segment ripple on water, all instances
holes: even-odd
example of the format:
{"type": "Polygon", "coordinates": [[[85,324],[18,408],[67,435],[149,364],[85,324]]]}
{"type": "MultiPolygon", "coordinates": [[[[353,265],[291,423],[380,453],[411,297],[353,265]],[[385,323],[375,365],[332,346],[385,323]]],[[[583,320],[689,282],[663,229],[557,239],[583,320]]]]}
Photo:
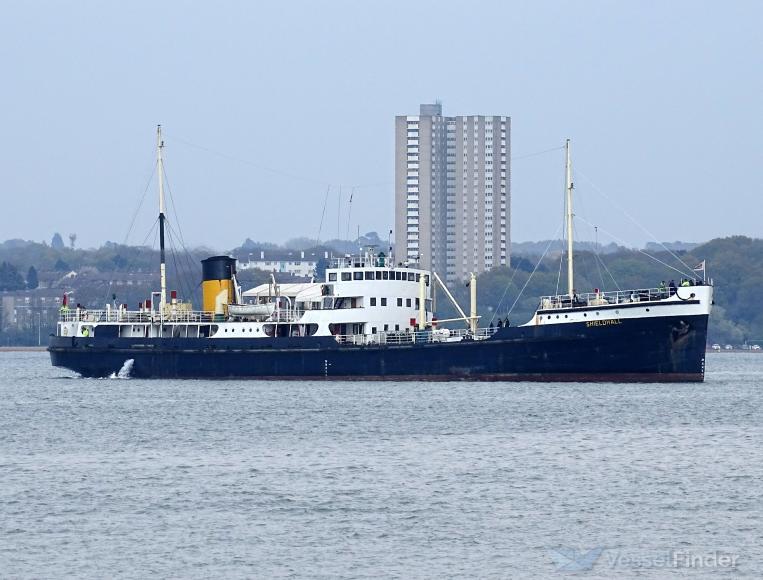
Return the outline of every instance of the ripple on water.
{"type": "MultiPolygon", "coordinates": [[[[758,540],[763,512],[761,429],[763,355],[709,354],[707,382],[699,385],[622,385],[459,383],[359,383],[220,381],[104,381],[66,378],[40,353],[2,353],[0,395],[0,569],[6,577],[274,577],[559,577],[552,548],[605,549],[587,577],[682,577],[688,570],[657,566],[657,557],[669,550],[738,553],[737,575],[763,577],[763,558],[758,540]]],[[[713,570],[691,570],[699,578],[713,570]]]]}

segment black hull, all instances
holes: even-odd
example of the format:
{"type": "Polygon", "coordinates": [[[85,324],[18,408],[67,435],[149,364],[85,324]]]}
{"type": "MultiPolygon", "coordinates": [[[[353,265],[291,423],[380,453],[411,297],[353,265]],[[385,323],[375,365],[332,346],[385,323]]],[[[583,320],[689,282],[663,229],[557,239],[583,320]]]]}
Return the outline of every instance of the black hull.
{"type": "Polygon", "coordinates": [[[247,378],[270,379],[389,380],[591,381],[622,382],[695,382],[703,380],[708,315],[623,319],[616,324],[593,326],[582,323],[503,328],[487,340],[458,342],[355,346],[338,344],[333,338],[210,339],[77,338],[52,336],[49,348],[52,364],[75,371],[86,377],[108,376],[119,371],[127,360],[133,359],[131,376],[142,378],[247,378]]]}

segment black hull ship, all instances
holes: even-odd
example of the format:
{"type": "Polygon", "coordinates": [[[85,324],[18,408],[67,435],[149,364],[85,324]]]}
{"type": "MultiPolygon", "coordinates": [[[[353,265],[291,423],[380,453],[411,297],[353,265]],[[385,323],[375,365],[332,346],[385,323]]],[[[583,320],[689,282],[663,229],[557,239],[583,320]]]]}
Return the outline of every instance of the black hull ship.
{"type": "Polygon", "coordinates": [[[498,329],[483,340],[464,340],[457,342],[428,342],[425,336],[419,343],[357,346],[339,343],[332,337],[296,337],[261,339],[230,339],[219,345],[206,338],[159,338],[149,342],[144,339],[97,337],[82,338],[53,337],[49,349],[53,365],[73,370],[87,377],[102,377],[115,374],[127,364],[132,377],[165,378],[353,379],[374,380],[443,380],[653,382],[703,381],[707,316],[694,316],[673,316],[626,320],[615,325],[589,326],[583,322],[556,326],[512,327],[498,329]]]}
{"type": "MultiPolygon", "coordinates": [[[[477,313],[476,277],[472,275],[470,315],[462,310],[437,274],[370,250],[360,255],[338,258],[328,266],[323,280],[302,284],[278,285],[275,280],[242,293],[236,281],[236,260],[225,255],[203,260],[203,309],[195,310],[174,295],[167,301],[163,243],[164,203],[160,177],[161,288],[158,305],[147,299],[136,312],[114,303],[103,310],[64,309],[48,347],[52,364],[92,378],[126,373],[135,378],[227,378],[356,380],[602,381],[613,382],[691,382],[703,380],[708,319],[712,303],[713,287],[705,283],[679,288],[654,288],[578,295],[573,289],[571,182],[567,148],[568,293],[543,297],[531,320],[519,326],[480,327],[477,313]],[[440,286],[461,316],[454,319],[437,321],[432,309],[434,286],[440,286]],[[443,329],[442,323],[461,321],[467,328],[443,329]]],[[[159,135],[159,169],[162,143],[159,135]]]]}

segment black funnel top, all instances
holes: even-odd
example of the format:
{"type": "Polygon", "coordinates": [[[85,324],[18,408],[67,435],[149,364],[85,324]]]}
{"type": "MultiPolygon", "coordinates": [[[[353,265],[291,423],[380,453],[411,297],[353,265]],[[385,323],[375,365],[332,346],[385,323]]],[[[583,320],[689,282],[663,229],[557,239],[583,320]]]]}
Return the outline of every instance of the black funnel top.
{"type": "Polygon", "coordinates": [[[236,274],[236,259],[229,256],[215,256],[202,260],[202,266],[203,280],[230,280],[236,274]]]}

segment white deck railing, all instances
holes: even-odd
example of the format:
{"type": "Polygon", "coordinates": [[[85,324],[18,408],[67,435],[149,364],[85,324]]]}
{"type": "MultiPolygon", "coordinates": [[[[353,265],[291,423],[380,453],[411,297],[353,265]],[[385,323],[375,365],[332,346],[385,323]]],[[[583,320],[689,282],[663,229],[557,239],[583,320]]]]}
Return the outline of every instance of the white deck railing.
{"type": "Polygon", "coordinates": [[[441,342],[457,342],[465,340],[483,340],[495,333],[498,328],[479,328],[475,334],[466,329],[458,329],[454,330],[442,329],[431,331],[421,331],[405,332],[395,331],[379,332],[375,334],[335,335],[335,339],[341,344],[350,344],[358,346],[384,344],[388,345],[441,342]]]}
{"type": "Polygon", "coordinates": [[[611,305],[638,302],[653,302],[667,299],[675,293],[675,289],[647,288],[621,291],[595,292],[571,295],[567,294],[541,297],[539,310],[552,310],[578,307],[611,305]]]}
{"type": "Polygon", "coordinates": [[[162,315],[156,311],[133,311],[116,309],[110,310],[92,310],[80,308],[79,309],[61,310],[59,316],[59,322],[131,323],[188,322],[213,322],[215,318],[214,312],[181,310],[173,312],[166,312],[162,315]]]}

